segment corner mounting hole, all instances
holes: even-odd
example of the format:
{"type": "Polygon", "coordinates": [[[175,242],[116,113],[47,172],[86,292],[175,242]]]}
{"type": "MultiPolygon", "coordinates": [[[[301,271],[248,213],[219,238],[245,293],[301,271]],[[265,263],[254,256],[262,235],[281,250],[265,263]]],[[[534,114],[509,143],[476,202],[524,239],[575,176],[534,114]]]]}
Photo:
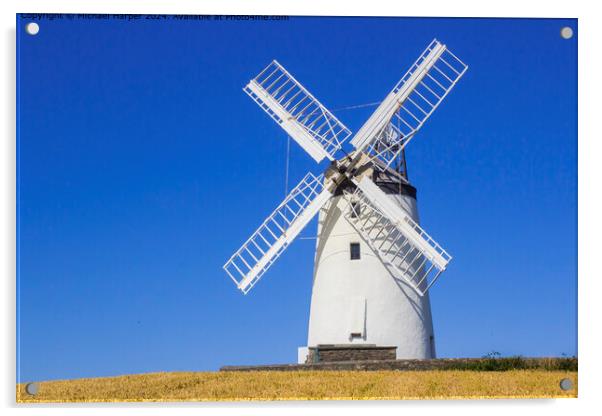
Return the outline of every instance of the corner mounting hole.
{"type": "Polygon", "coordinates": [[[40,28],[38,24],[34,22],[30,22],[32,23],[28,23],[25,27],[25,29],[28,34],[33,36],[34,35],[38,34],[40,28]]]}
{"type": "Polygon", "coordinates": [[[562,38],[565,39],[569,39],[573,37],[573,31],[571,27],[570,27],[567,26],[562,28],[560,33],[562,38]]]}
{"type": "Polygon", "coordinates": [[[568,378],[565,378],[560,381],[560,388],[565,391],[570,390],[573,388],[573,384],[572,380],[568,378]]]}
{"type": "Polygon", "coordinates": [[[32,395],[32,396],[37,394],[39,390],[39,387],[37,383],[32,383],[34,382],[26,384],[25,389],[27,393],[27,394],[32,395]]]}

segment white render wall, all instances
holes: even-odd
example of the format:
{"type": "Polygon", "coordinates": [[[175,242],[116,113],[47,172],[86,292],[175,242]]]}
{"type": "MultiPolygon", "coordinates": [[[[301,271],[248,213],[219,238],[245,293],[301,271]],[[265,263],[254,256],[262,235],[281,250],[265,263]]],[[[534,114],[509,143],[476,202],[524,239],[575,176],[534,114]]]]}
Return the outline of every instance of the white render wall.
{"type": "MultiPolygon", "coordinates": [[[[348,206],[343,196],[334,197],[320,212],[309,325],[308,346],[315,346],[319,344],[375,344],[379,346],[397,346],[397,359],[426,359],[435,357],[434,335],[428,293],[422,298],[405,283],[394,278],[343,215],[348,206]],[[353,241],[360,243],[361,260],[350,260],[350,245],[353,241]],[[351,338],[351,332],[361,332],[361,338],[351,338]]],[[[405,195],[389,195],[394,199],[418,222],[416,199],[405,195]]],[[[298,361],[305,361],[301,353],[298,361]]]]}

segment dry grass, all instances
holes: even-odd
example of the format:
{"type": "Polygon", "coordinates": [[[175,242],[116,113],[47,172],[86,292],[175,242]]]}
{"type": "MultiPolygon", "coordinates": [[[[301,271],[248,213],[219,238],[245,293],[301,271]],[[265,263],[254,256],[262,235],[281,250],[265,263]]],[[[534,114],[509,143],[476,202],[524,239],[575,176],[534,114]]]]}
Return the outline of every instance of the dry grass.
{"type": "Polygon", "coordinates": [[[464,398],[544,398],[577,396],[577,372],[530,370],[513,370],[504,372],[458,371],[373,371],[369,372],[351,371],[251,372],[191,372],[157,373],[116,377],[40,382],[38,395],[31,396],[26,393],[24,384],[17,384],[17,403],[45,402],[184,401],[292,400],[314,400],[401,399],[436,398],[441,399],[464,398]],[[564,392],[559,387],[560,380],[568,377],[573,381],[574,389],[564,392]]]}

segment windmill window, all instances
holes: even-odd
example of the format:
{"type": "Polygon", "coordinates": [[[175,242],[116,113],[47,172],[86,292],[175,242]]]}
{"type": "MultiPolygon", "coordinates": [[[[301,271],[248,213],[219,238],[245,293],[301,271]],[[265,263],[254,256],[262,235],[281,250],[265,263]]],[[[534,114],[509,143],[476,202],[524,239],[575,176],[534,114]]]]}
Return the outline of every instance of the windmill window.
{"type": "Polygon", "coordinates": [[[360,216],[360,212],[361,208],[359,201],[354,201],[356,202],[351,202],[351,212],[350,217],[353,218],[357,218],[360,216]]]}
{"type": "Polygon", "coordinates": [[[359,260],[360,258],[360,244],[358,243],[350,243],[350,259],[353,260],[359,260]]]}

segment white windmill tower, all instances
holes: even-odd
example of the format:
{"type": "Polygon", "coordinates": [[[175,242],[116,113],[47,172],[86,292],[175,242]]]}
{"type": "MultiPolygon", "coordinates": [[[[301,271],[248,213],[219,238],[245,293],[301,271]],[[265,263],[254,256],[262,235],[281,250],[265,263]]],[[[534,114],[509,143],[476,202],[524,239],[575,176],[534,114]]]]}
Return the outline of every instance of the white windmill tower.
{"type": "MultiPolygon", "coordinates": [[[[428,290],[447,266],[452,257],[418,225],[415,190],[399,167],[404,165],[404,148],[465,72],[468,67],[439,41],[434,39],[351,140],[354,150],[348,154],[341,148],[352,133],[289,73],[275,60],[243,88],[317,163],[327,157],[332,163],[323,175],[308,173],[223,267],[243,293],[247,293],[315,215],[319,215],[308,341],[309,348],[324,345],[371,345],[396,347],[396,358],[431,358],[435,356],[433,331],[428,290]]],[[[299,361],[304,361],[307,348],[301,347],[299,361]]]]}

